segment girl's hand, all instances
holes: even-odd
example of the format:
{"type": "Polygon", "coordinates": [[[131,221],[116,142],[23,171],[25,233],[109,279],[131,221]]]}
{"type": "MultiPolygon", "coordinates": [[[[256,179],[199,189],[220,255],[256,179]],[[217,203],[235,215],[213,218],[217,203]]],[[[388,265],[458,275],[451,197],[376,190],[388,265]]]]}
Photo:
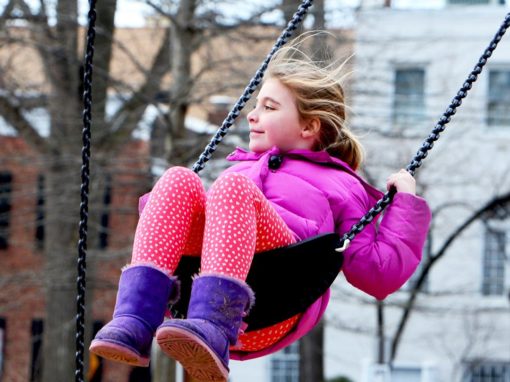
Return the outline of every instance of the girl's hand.
{"type": "Polygon", "coordinates": [[[398,173],[395,173],[389,176],[387,180],[387,189],[390,190],[393,186],[398,192],[402,192],[409,193],[414,195],[416,192],[416,183],[414,177],[405,170],[401,169],[398,173]]]}

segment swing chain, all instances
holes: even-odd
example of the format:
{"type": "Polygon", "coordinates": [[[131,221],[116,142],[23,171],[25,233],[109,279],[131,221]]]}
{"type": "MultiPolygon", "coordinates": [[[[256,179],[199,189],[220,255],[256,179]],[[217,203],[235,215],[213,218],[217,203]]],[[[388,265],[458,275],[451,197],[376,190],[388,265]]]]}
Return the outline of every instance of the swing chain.
{"type": "Polygon", "coordinates": [[[445,125],[450,122],[451,118],[456,112],[457,108],[461,105],[462,101],[467,95],[473,84],[477,79],[479,74],[481,73],[488,60],[491,56],[505,33],[510,24],[510,13],[509,13],[491,42],[484,52],[468,77],[435,127],[430,135],[426,139],[417,153],[406,169],[411,175],[414,175],[416,169],[420,167],[424,158],[428,155],[428,151],[432,148],[435,141],[439,139],[439,134],[445,130],[445,125]]]}
{"type": "Polygon", "coordinates": [[[236,103],[223,122],[220,128],[215,134],[197,161],[192,168],[196,174],[205,167],[205,163],[209,161],[217,146],[228,132],[228,130],[233,124],[235,120],[240,114],[241,111],[245,106],[258,86],[262,81],[265,72],[273,55],[286,43],[303,20],[307,12],[309,7],[313,4],[313,0],[304,0],[289,22],[286,28],[280,35],[275,44],[253,77],[236,103]]]}
{"type": "Polygon", "coordinates": [[[75,381],[80,382],[84,382],[84,364],[85,300],[86,278],[86,262],[88,218],[88,204],[90,165],[91,131],[92,109],[92,81],[94,48],[96,13],[95,8],[96,0],[89,0],[88,25],[86,50],[83,80],[84,91],[83,92],[83,101],[84,109],[82,117],[83,124],[82,137],[83,148],[82,146],[81,189],[80,220],[79,227],[78,257],[77,296],[76,337],[76,360],[75,381]]]}
{"type": "MultiPolygon", "coordinates": [[[[482,55],[472,71],[438,122],[433,129],[430,135],[426,138],[421,147],[406,168],[409,173],[414,176],[416,169],[422,165],[422,160],[426,158],[429,150],[433,147],[435,141],[437,141],[451,119],[476,80],[507,30],[510,26],[510,13],[508,13],[504,21],[495,35],[493,39],[482,55]]],[[[352,226],[350,230],[341,237],[337,250],[342,253],[357,234],[358,234],[369,224],[373,221],[376,216],[389,206],[396,192],[393,188],[385,194],[360,220],[360,221],[352,226]]]]}

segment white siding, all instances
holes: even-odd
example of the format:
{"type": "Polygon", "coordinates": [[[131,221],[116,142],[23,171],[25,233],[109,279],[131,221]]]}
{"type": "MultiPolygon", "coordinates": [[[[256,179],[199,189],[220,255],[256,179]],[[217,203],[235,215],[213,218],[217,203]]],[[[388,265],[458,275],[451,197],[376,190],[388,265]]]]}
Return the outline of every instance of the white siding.
{"type": "MultiPolygon", "coordinates": [[[[355,87],[351,102],[354,114],[351,124],[362,137],[367,151],[367,163],[372,176],[376,177],[379,189],[384,189],[384,181],[389,174],[408,163],[462,84],[508,12],[508,7],[488,6],[454,6],[441,9],[423,10],[380,9],[360,12],[357,27],[355,62],[355,87]],[[419,65],[425,69],[426,116],[423,122],[396,132],[392,125],[393,85],[394,69],[405,65],[419,65]],[[380,135],[381,131],[402,136],[397,141],[380,135]]],[[[436,265],[429,277],[429,293],[419,297],[417,310],[412,314],[395,361],[396,365],[421,368],[421,382],[461,382],[465,360],[483,358],[510,361],[510,302],[507,295],[510,288],[510,262],[506,262],[506,294],[502,296],[481,296],[481,287],[484,228],[480,222],[471,225],[436,265]]],[[[510,128],[490,129],[485,125],[488,78],[486,73],[482,75],[417,174],[418,182],[432,208],[436,210],[448,203],[453,205],[434,215],[433,246],[435,252],[447,236],[469,215],[497,193],[510,190],[510,128]]],[[[332,300],[326,315],[325,362],[326,378],[345,375],[357,382],[375,382],[366,374],[376,359],[376,314],[373,299],[356,290],[340,276],[334,286],[332,300]]],[[[269,357],[232,365],[232,381],[255,382],[269,382],[269,357]]],[[[398,306],[407,296],[406,292],[398,292],[386,300],[386,335],[393,335],[401,311],[398,306]]],[[[504,38],[487,67],[510,67],[510,35],[504,38]]]]}

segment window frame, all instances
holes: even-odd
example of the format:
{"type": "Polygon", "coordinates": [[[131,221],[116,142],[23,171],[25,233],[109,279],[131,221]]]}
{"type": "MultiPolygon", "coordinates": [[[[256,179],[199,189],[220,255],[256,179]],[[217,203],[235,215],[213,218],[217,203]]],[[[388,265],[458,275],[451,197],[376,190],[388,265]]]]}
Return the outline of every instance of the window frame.
{"type": "Polygon", "coordinates": [[[44,246],[45,234],[45,177],[43,174],[39,174],[37,178],[36,204],[35,229],[34,236],[37,250],[42,250],[44,246]]]}
{"type": "Polygon", "coordinates": [[[105,177],[105,183],[103,193],[102,209],[100,217],[99,244],[99,249],[107,249],[109,245],[111,218],[112,189],[112,176],[108,173],[105,177]]]}
{"type": "Polygon", "coordinates": [[[274,354],[271,358],[270,363],[270,382],[299,382],[299,342],[297,341],[287,347],[274,354]],[[289,369],[291,373],[288,373],[289,369]]]}
{"type": "Polygon", "coordinates": [[[505,108],[510,112],[510,66],[494,66],[488,69],[487,80],[487,93],[485,109],[486,116],[485,121],[486,124],[489,129],[508,129],[510,132],[510,113],[506,113],[505,112],[505,108]],[[496,89],[493,94],[490,90],[494,88],[491,81],[495,73],[504,73],[507,78],[506,79],[507,84],[503,86],[503,90],[499,89],[496,89]],[[490,110],[495,108],[503,110],[496,112],[503,116],[501,119],[493,116],[495,112],[490,110]],[[508,100],[502,99],[502,95],[504,95],[507,94],[508,100]]]}
{"type": "Polygon", "coordinates": [[[483,296],[501,296],[505,294],[505,253],[506,253],[509,240],[509,234],[508,230],[500,228],[493,228],[488,225],[485,230],[482,259],[481,292],[483,296]],[[496,281],[498,284],[494,285],[496,281]]]}
{"type": "Polygon", "coordinates": [[[448,0],[448,5],[455,5],[453,6],[462,5],[464,6],[469,5],[488,5],[492,3],[494,1],[490,0],[448,0]]]}
{"type": "Polygon", "coordinates": [[[4,368],[6,349],[6,330],[7,322],[6,318],[2,316],[1,318],[0,316],[0,381],[2,378],[2,376],[4,372],[4,368]]]}
{"type": "Polygon", "coordinates": [[[42,357],[43,345],[44,324],[44,320],[40,319],[34,318],[31,324],[31,340],[30,377],[29,382],[38,382],[42,380],[42,375],[43,361],[42,357]]]}
{"type": "Polygon", "coordinates": [[[12,206],[12,199],[13,185],[14,177],[11,171],[0,171],[0,250],[7,250],[9,246],[9,232],[11,216],[12,206]]]}
{"type": "Polygon", "coordinates": [[[462,382],[506,382],[510,382],[510,362],[501,361],[493,360],[476,360],[474,361],[464,362],[464,370],[462,380],[462,382]],[[474,375],[473,371],[482,372],[484,367],[491,374],[493,374],[495,369],[502,369],[502,374],[498,375],[474,375]],[[499,378],[503,377],[504,379],[499,378]],[[490,378],[492,379],[485,379],[490,378]]]}
{"type": "MultiPolygon", "coordinates": [[[[397,126],[410,125],[414,125],[422,123],[426,117],[426,88],[427,84],[426,80],[427,76],[425,65],[419,64],[413,65],[396,65],[393,69],[393,91],[392,114],[392,123],[397,126]],[[399,74],[400,72],[403,76],[405,72],[409,73],[413,72],[421,74],[421,91],[404,93],[399,84],[403,84],[407,81],[404,77],[399,80],[399,74]],[[417,101],[409,102],[410,97],[420,98],[417,101]]],[[[408,90],[413,88],[408,87],[408,90]]]]}
{"type": "MultiPolygon", "coordinates": [[[[416,381],[421,381],[423,378],[423,367],[420,365],[397,365],[393,365],[393,366],[391,370],[391,381],[394,382],[398,375],[398,373],[412,372],[416,372],[418,374],[414,376],[417,377],[416,381]]],[[[402,381],[403,380],[408,381],[408,377],[402,378],[405,376],[403,376],[398,378],[402,381]]]]}

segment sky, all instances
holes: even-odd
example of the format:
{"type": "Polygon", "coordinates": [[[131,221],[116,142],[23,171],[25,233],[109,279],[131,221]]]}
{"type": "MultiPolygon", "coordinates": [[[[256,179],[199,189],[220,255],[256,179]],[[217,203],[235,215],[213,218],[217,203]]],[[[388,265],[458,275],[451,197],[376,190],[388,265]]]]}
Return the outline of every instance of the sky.
{"type": "MultiPolygon", "coordinates": [[[[352,9],[358,6],[362,3],[367,6],[382,3],[382,0],[326,0],[327,19],[328,27],[352,27],[354,23],[354,17],[352,9]]],[[[115,20],[117,27],[141,27],[145,25],[146,17],[154,13],[151,7],[146,4],[144,0],[118,0],[118,7],[115,20]]],[[[251,10],[256,9],[262,4],[269,6],[278,4],[281,0],[224,0],[224,6],[221,5],[222,0],[217,0],[213,2],[215,8],[223,8],[226,14],[238,15],[244,13],[249,16],[251,10]],[[231,6],[233,2],[236,6],[231,6]]],[[[399,9],[435,9],[443,7],[447,0],[393,0],[393,7],[399,9]]],[[[86,14],[89,6],[87,0],[79,0],[81,17],[80,21],[85,24],[86,22],[86,14]]],[[[281,20],[281,15],[277,11],[267,14],[267,21],[281,20]]],[[[30,4],[37,8],[39,0],[25,0],[30,4]]],[[[9,0],[0,0],[0,11],[5,4],[9,0]]],[[[55,3],[56,0],[45,0],[49,3],[55,3]]]]}
{"type": "MultiPolygon", "coordinates": [[[[144,26],[146,16],[152,14],[152,9],[142,1],[138,0],[119,0],[118,9],[115,22],[118,27],[139,27],[144,26]]],[[[358,6],[361,0],[326,0],[326,6],[330,20],[339,20],[340,23],[345,23],[349,24],[353,22],[349,9],[358,6]]],[[[395,8],[439,8],[444,5],[445,0],[393,0],[395,8]]],[[[246,10],[245,14],[249,14],[251,9],[255,9],[261,4],[276,5],[280,1],[270,0],[240,0],[239,3],[242,3],[246,10]]],[[[236,15],[242,12],[242,8],[229,5],[225,6],[225,13],[234,12],[236,15]]],[[[280,15],[273,14],[269,14],[267,18],[280,17],[280,15]]],[[[88,6],[88,2],[82,1],[85,10],[88,6]]],[[[364,0],[368,3],[375,0],[364,0]]],[[[339,25],[329,25],[333,27],[339,25]]]]}

